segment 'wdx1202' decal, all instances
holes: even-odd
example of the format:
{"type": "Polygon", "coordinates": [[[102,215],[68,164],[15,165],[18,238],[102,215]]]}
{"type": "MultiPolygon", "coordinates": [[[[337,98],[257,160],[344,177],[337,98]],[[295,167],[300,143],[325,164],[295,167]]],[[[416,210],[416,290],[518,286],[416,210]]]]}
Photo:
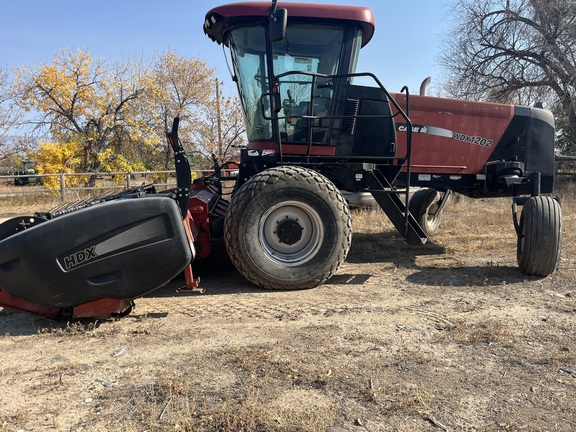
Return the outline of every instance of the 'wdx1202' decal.
{"type": "MultiPolygon", "coordinates": [[[[473,136],[455,132],[446,129],[433,126],[419,125],[412,125],[412,133],[431,135],[454,139],[455,140],[481,146],[487,148],[491,148],[494,140],[478,136],[473,136]]],[[[398,132],[407,132],[408,128],[407,124],[398,123],[396,127],[398,132]]]]}
{"type": "Polygon", "coordinates": [[[459,140],[460,141],[469,143],[489,148],[491,148],[492,144],[493,144],[493,140],[485,138],[478,136],[471,136],[463,134],[457,133],[453,133],[453,139],[459,140]]]}

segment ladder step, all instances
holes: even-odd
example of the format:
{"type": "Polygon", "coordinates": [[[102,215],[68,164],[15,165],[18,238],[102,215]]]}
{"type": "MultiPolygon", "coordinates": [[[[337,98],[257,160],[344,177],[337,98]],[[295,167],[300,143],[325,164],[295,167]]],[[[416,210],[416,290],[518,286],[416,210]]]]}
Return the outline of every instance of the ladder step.
{"type": "Polygon", "coordinates": [[[391,221],[402,237],[410,244],[425,244],[429,239],[414,217],[408,211],[404,203],[396,191],[392,192],[382,191],[370,191],[375,199],[391,221]]]}

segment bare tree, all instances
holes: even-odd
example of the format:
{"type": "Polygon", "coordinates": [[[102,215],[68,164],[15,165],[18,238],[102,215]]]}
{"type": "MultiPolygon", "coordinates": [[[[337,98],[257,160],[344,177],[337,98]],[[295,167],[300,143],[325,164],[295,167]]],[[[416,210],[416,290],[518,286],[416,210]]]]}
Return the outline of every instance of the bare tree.
{"type": "Polygon", "coordinates": [[[23,117],[22,112],[14,102],[14,96],[12,84],[6,71],[0,69],[0,161],[13,157],[15,155],[23,154],[29,149],[31,142],[18,127],[23,117]]]}
{"type": "Polygon", "coordinates": [[[214,79],[212,87],[214,91],[210,100],[204,107],[205,111],[194,126],[192,140],[195,153],[202,156],[202,160],[197,162],[203,167],[208,168],[215,162],[220,163],[231,161],[239,162],[239,148],[245,144],[245,127],[240,103],[236,98],[223,95],[221,89],[221,83],[214,79]]]}
{"type": "Polygon", "coordinates": [[[190,148],[191,134],[204,114],[212,96],[212,82],[214,78],[214,72],[203,60],[196,58],[186,59],[180,56],[174,51],[169,51],[155,58],[153,73],[155,89],[150,107],[153,111],[152,116],[155,120],[157,135],[162,138],[155,154],[157,160],[155,164],[164,169],[169,169],[174,166],[172,149],[168,146],[164,137],[165,132],[170,129],[174,117],[180,117],[181,123],[180,137],[186,146],[190,148]]]}
{"type": "Polygon", "coordinates": [[[456,23],[446,42],[446,48],[440,62],[449,72],[446,89],[452,96],[480,100],[529,104],[546,101],[560,119],[558,123],[562,128],[559,149],[567,153],[576,153],[576,2],[572,0],[456,0],[453,10],[456,23]]]}

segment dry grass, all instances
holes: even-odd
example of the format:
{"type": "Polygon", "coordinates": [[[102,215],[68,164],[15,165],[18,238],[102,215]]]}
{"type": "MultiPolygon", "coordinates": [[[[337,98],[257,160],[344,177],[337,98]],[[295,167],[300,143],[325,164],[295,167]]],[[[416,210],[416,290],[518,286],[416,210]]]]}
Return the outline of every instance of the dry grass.
{"type": "Polygon", "coordinates": [[[498,342],[510,342],[512,337],[516,337],[515,332],[510,330],[502,321],[491,319],[480,322],[472,322],[463,319],[459,319],[448,327],[444,328],[444,331],[438,341],[448,341],[462,345],[473,345],[484,344],[489,345],[498,342]]]}
{"type": "MultiPolygon", "coordinates": [[[[44,212],[64,204],[59,190],[51,190],[39,187],[17,187],[4,185],[0,187],[0,217],[16,215],[31,215],[37,212],[44,212]]],[[[77,202],[97,196],[111,195],[119,192],[123,189],[116,188],[100,187],[93,190],[88,189],[66,190],[66,203],[72,203],[77,202]]]]}
{"type": "MultiPolygon", "coordinates": [[[[202,374],[202,380],[198,379],[199,370],[192,367],[166,372],[162,377],[134,386],[121,386],[109,392],[99,401],[98,416],[109,417],[116,411],[132,412],[136,415],[125,416],[119,426],[117,418],[107,426],[120,430],[132,431],[147,429],[162,431],[178,429],[192,431],[308,431],[321,430],[334,421],[335,408],[320,389],[328,385],[330,380],[325,371],[319,371],[312,365],[306,364],[300,359],[284,359],[274,357],[254,347],[241,352],[222,351],[211,357],[202,374]],[[231,375],[233,380],[226,381],[231,375]],[[120,407],[118,401],[124,401],[120,407]]],[[[130,381],[139,382],[143,377],[131,377],[130,381]]]]}
{"type": "Polygon", "coordinates": [[[60,198],[51,194],[43,194],[39,195],[30,193],[28,194],[13,196],[0,196],[0,217],[7,217],[21,215],[32,215],[36,212],[46,211],[60,204],[61,202],[60,198]]]}
{"type": "MultiPolygon", "coordinates": [[[[300,358],[283,358],[291,354],[288,350],[272,355],[253,347],[241,352],[234,353],[227,350],[212,356],[202,372],[202,380],[198,379],[199,370],[192,368],[167,372],[151,382],[114,388],[99,400],[95,417],[87,420],[87,424],[96,423],[110,429],[129,431],[145,430],[167,431],[176,429],[190,431],[267,431],[290,432],[322,431],[341,422],[342,410],[351,400],[368,407],[369,411],[360,410],[352,420],[359,427],[369,423],[370,410],[377,410],[392,416],[403,416],[427,411],[434,398],[432,390],[416,383],[399,383],[397,376],[381,371],[374,373],[375,359],[358,366],[338,363],[338,357],[315,359],[313,352],[302,353],[300,358]],[[231,382],[215,383],[209,377],[213,374],[235,377],[231,382]],[[101,419],[110,418],[110,423],[102,424],[101,419]],[[120,421],[117,415],[118,411],[124,413],[120,421]]],[[[130,377],[128,381],[139,382],[143,377],[130,377]]]]}

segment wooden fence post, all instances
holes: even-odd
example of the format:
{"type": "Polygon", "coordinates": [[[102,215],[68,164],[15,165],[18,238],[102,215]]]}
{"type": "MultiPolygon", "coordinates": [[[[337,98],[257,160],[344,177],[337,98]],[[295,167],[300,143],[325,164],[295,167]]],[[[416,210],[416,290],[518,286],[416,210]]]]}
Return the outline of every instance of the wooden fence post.
{"type": "Polygon", "coordinates": [[[64,173],[61,173],[60,176],[60,190],[61,198],[62,202],[65,202],[65,178],[64,173]]]}

